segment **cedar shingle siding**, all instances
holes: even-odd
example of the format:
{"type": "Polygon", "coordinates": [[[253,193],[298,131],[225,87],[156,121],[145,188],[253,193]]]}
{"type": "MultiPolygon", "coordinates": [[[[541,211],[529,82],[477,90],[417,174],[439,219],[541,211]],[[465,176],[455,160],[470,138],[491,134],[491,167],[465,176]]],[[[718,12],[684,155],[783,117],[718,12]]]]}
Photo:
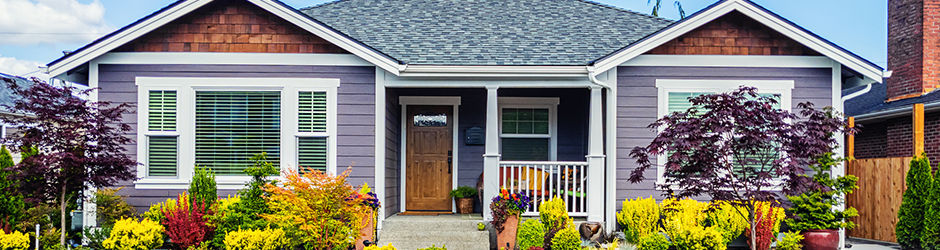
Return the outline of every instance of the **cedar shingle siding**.
{"type": "Polygon", "coordinates": [[[648,54],[710,55],[797,55],[816,56],[820,54],[789,38],[769,28],[738,12],[732,12],[725,15],[652,50],[648,54]]]}
{"type": "Polygon", "coordinates": [[[348,53],[348,52],[252,4],[242,0],[213,2],[142,37],[118,49],[119,52],[241,52],[286,53],[348,53]]]}

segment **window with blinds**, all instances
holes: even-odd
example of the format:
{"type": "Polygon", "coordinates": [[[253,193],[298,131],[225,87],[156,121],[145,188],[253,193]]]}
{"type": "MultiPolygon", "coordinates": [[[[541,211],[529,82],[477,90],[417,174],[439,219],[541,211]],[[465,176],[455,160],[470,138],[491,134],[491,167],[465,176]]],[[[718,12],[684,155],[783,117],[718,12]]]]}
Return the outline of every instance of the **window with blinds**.
{"type": "MultiPolygon", "coordinates": [[[[148,164],[148,176],[176,176],[178,165],[178,135],[148,135],[147,140],[148,150],[147,154],[148,164]]],[[[148,92],[148,131],[176,131],[177,111],[177,92],[170,90],[154,90],[148,92]]]]}
{"type": "Polygon", "coordinates": [[[279,167],[280,153],[281,111],[280,92],[266,91],[197,91],[195,101],[195,122],[196,130],[195,155],[196,165],[210,167],[217,175],[244,175],[243,170],[254,163],[249,159],[254,155],[264,152],[268,153],[268,161],[279,167]]]}
{"type": "Polygon", "coordinates": [[[708,92],[669,92],[668,95],[668,99],[667,114],[671,114],[674,112],[684,112],[693,107],[692,103],[689,100],[689,98],[696,97],[701,95],[712,94],[708,92]]]}
{"type": "Polygon", "coordinates": [[[327,159],[328,139],[326,134],[327,130],[327,92],[299,92],[298,99],[298,132],[302,133],[297,140],[297,150],[298,160],[297,165],[300,170],[312,169],[326,172],[328,163],[327,159]]]}
{"type": "Polygon", "coordinates": [[[551,136],[550,131],[550,118],[549,109],[531,108],[502,108],[501,159],[509,161],[549,161],[551,156],[550,151],[551,136]]]}

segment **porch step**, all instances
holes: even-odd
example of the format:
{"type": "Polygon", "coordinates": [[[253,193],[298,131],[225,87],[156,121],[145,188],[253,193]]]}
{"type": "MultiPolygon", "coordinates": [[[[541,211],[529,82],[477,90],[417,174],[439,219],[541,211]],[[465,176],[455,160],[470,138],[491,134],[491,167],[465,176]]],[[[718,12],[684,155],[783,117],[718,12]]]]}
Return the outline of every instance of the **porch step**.
{"type": "Polygon", "coordinates": [[[439,247],[444,246],[453,250],[490,250],[490,234],[488,230],[481,231],[477,230],[477,223],[482,221],[481,216],[472,217],[465,215],[411,216],[400,216],[396,215],[384,220],[382,228],[379,234],[379,245],[386,245],[390,243],[399,250],[415,250],[419,248],[425,248],[435,245],[439,247]]]}

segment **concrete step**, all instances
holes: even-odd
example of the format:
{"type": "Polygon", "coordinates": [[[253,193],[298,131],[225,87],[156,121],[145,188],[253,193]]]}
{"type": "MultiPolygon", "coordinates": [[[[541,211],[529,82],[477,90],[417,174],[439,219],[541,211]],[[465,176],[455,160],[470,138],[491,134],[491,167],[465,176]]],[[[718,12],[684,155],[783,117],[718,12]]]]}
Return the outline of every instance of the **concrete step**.
{"type": "Polygon", "coordinates": [[[482,217],[471,217],[464,215],[418,216],[397,216],[388,217],[382,224],[382,229],[379,233],[378,243],[383,246],[390,243],[399,250],[415,250],[421,248],[425,248],[435,245],[439,247],[444,246],[452,250],[489,250],[491,241],[491,230],[477,231],[477,223],[482,221],[482,217]]]}
{"type": "MultiPolygon", "coordinates": [[[[489,244],[482,244],[475,242],[458,242],[456,243],[452,242],[443,244],[448,250],[490,250],[489,244]]],[[[440,247],[443,245],[439,242],[393,242],[391,243],[397,250],[416,250],[422,248],[427,248],[433,245],[440,247]]],[[[380,245],[384,246],[390,242],[380,242],[380,245]]]]}
{"type": "Polygon", "coordinates": [[[416,230],[439,231],[477,231],[477,223],[482,221],[468,220],[434,220],[427,218],[420,218],[415,220],[385,220],[383,223],[383,230],[387,229],[395,231],[400,230],[416,230]]]}
{"type": "Polygon", "coordinates": [[[473,230],[475,231],[387,231],[380,235],[382,240],[409,241],[427,241],[430,239],[451,242],[457,242],[461,241],[472,242],[489,242],[489,231],[479,231],[473,230]]]}

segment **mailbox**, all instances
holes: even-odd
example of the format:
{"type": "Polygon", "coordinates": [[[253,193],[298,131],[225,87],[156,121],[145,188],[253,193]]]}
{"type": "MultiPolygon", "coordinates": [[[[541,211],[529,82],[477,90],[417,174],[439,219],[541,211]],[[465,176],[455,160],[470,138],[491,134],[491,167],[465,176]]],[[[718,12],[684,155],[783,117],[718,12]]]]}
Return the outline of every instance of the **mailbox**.
{"type": "Polygon", "coordinates": [[[485,145],[485,129],[478,127],[471,127],[466,130],[465,135],[465,145],[485,145]]]}

